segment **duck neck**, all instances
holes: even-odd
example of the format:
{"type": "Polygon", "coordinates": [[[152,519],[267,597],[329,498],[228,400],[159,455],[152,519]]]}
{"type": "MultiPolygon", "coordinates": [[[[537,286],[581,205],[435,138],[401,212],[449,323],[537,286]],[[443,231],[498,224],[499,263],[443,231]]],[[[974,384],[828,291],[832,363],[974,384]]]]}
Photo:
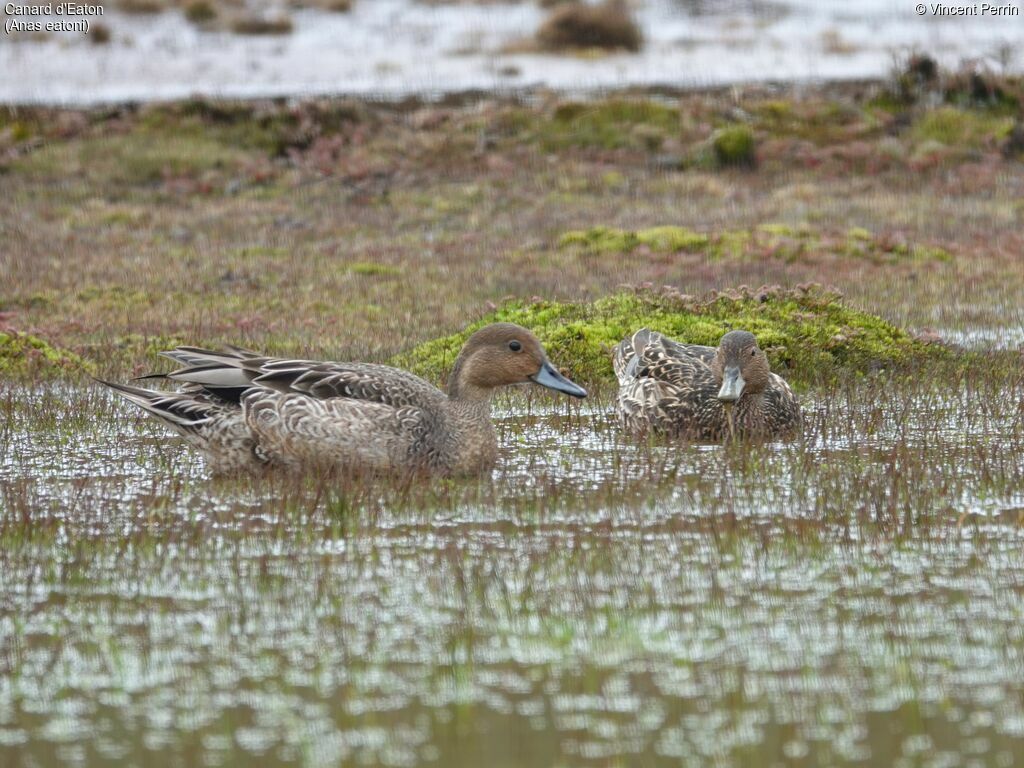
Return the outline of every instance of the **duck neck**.
{"type": "Polygon", "coordinates": [[[450,436],[453,442],[455,459],[453,465],[453,470],[458,473],[469,473],[485,469],[495,462],[498,451],[497,434],[491,419],[491,389],[484,390],[476,387],[455,388],[455,395],[449,392],[450,436]]]}
{"type": "Polygon", "coordinates": [[[448,397],[453,404],[458,404],[462,410],[478,410],[482,407],[485,413],[489,416],[491,396],[494,388],[488,387],[481,387],[469,381],[470,366],[468,357],[463,351],[456,360],[450,374],[447,389],[448,397]]]}
{"type": "Polygon", "coordinates": [[[474,387],[461,387],[453,395],[451,387],[448,395],[450,404],[453,410],[460,415],[489,418],[491,411],[491,401],[492,389],[485,390],[474,387]]]}

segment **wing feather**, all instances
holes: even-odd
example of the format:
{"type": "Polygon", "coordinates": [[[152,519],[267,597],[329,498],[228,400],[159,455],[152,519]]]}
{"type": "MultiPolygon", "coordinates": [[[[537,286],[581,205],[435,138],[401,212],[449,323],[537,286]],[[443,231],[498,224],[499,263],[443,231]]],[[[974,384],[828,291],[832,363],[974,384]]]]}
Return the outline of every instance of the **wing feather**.
{"type": "Polygon", "coordinates": [[[619,344],[614,353],[613,364],[620,383],[618,398],[618,409],[620,416],[627,427],[636,431],[661,428],[667,424],[690,424],[698,417],[697,407],[716,386],[709,364],[715,353],[714,348],[678,343],[644,327],[619,344]]]}
{"type": "Polygon", "coordinates": [[[415,375],[393,367],[366,363],[325,362],[263,357],[247,350],[232,348],[225,351],[214,351],[193,347],[180,347],[163,354],[185,366],[166,375],[168,379],[199,385],[215,392],[220,388],[234,389],[239,387],[267,389],[284,394],[302,394],[318,399],[346,398],[395,406],[423,406],[440,402],[445,397],[441,391],[415,375]]]}

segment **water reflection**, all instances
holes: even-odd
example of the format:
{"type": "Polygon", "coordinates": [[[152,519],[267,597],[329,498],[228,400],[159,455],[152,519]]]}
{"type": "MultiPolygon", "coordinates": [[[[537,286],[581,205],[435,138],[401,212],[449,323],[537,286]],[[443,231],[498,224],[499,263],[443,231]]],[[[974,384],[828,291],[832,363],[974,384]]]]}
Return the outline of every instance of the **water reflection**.
{"type": "Polygon", "coordinates": [[[102,394],[73,390],[8,391],[0,466],[0,763],[167,764],[601,765],[805,764],[1008,765],[1024,745],[1024,554],[1016,515],[1024,507],[1022,431],[1015,394],[1000,399],[968,386],[954,393],[850,390],[809,398],[805,439],[753,448],[625,442],[600,405],[581,413],[521,402],[501,413],[502,464],[489,479],[399,489],[281,480],[212,482],[189,448],[102,394]]]}

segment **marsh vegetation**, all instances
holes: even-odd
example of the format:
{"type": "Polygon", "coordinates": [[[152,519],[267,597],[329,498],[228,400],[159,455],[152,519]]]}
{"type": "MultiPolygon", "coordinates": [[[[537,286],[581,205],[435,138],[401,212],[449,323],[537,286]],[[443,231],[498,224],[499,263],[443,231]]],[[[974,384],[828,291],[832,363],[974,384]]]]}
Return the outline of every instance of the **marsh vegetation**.
{"type": "Polygon", "coordinates": [[[0,332],[0,764],[307,765],[1010,765],[1024,747],[1024,377],[1022,373],[1024,169],[1011,138],[1020,120],[1015,82],[1000,82],[1000,99],[936,85],[941,80],[693,94],[626,94],[581,103],[541,96],[526,103],[193,102],[135,108],[0,111],[0,332]],[[161,368],[156,352],[174,343],[236,343],[281,355],[402,362],[439,381],[446,353],[475,322],[510,317],[537,327],[553,358],[595,391],[582,407],[526,391],[498,399],[499,467],[485,477],[414,484],[279,476],[214,480],[189,447],[91,383],[88,374],[122,378],[161,368]],[[703,446],[625,438],[609,415],[613,393],[600,350],[631,322],[710,336],[733,323],[757,324],[771,359],[797,385],[807,419],[794,442],[703,446]],[[742,124],[757,162],[721,162],[713,137],[742,124]]]}

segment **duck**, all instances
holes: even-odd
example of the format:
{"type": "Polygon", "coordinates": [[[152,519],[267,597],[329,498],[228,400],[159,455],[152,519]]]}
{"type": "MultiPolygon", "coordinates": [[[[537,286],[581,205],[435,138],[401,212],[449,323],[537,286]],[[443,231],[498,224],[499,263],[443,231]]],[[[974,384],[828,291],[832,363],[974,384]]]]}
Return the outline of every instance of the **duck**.
{"type": "Polygon", "coordinates": [[[472,333],[454,362],[445,392],[412,373],[385,365],[357,362],[324,362],[268,357],[236,346],[217,351],[184,345],[161,354],[181,366],[172,372],[141,377],[171,380],[183,386],[177,392],[106,381],[101,382],[164,423],[205,454],[213,473],[222,474],[278,467],[297,469],[316,466],[351,473],[405,472],[456,475],[484,472],[496,463],[499,445],[491,418],[491,396],[499,387],[532,383],[575,398],[585,398],[588,392],[556,370],[536,336],[526,328],[510,323],[492,323],[472,333]]]}
{"type": "Polygon", "coordinates": [[[718,442],[728,438],[781,439],[796,436],[802,425],[800,405],[786,381],[771,371],[767,357],[750,331],[734,330],[723,335],[717,348],[679,342],[643,327],[618,344],[613,353],[613,366],[618,380],[617,413],[625,427],[635,433],[662,432],[694,441],[718,442]]]}

